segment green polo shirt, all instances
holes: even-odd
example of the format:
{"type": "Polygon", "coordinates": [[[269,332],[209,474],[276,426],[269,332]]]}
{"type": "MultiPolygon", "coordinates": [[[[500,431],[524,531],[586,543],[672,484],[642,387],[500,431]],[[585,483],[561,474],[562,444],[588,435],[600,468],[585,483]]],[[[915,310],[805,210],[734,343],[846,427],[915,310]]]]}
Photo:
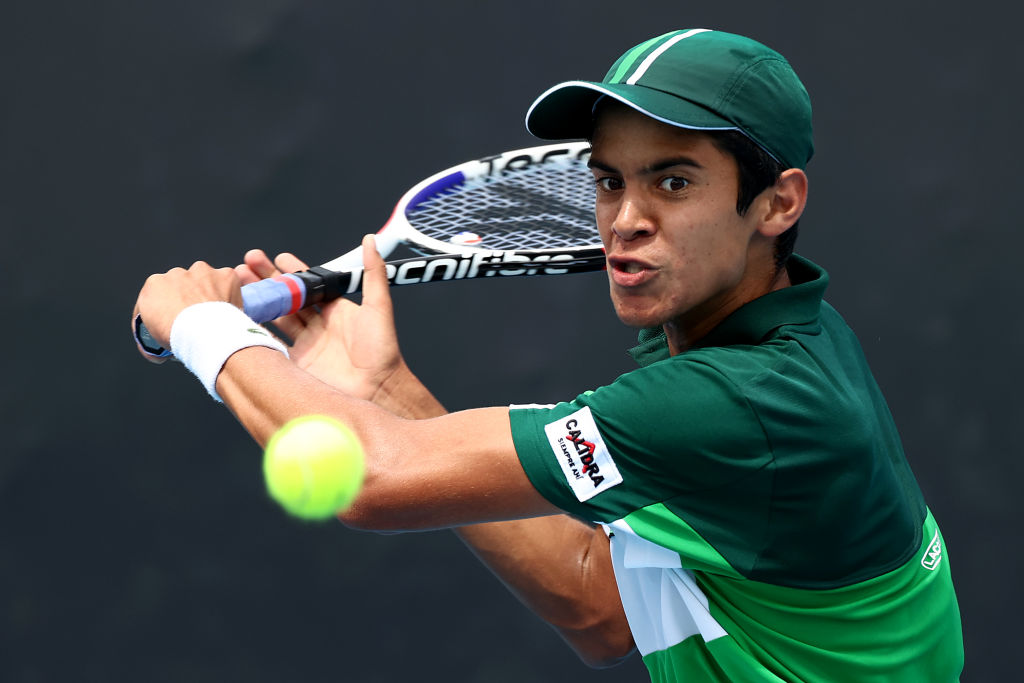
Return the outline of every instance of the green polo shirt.
{"type": "Polygon", "coordinates": [[[655,680],[766,681],[957,681],[963,657],[959,615],[942,539],[906,461],[894,423],[851,329],[822,298],[828,281],[823,269],[795,256],[789,266],[792,285],[740,307],[693,348],[670,358],[664,334],[645,330],[633,355],[641,367],[605,386],[551,407],[513,408],[510,419],[520,463],[539,492],[566,512],[606,525],[621,596],[639,649],[655,680]]]}

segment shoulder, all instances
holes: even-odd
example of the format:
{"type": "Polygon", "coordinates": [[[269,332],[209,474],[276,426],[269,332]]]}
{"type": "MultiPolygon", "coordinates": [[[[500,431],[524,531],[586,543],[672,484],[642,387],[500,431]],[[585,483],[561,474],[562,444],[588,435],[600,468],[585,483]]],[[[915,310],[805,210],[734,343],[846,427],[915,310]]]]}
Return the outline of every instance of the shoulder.
{"type": "Polygon", "coordinates": [[[693,349],[627,373],[603,389],[614,394],[663,390],[686,386],[687,392],[679,394],[672,392],[672,400],[696,403],[720,400],[745,394],[753,387],[778,373],[779,368],[791,364],[799,355],[799,344],[788,338],[778,338],[760,344],[720,346],[693,349]]]}
{"type": "Polygon", "coordinates": [[[769,456],[763,429],[739,379],[731,370],[697,357],[685,358],[677,356],[624,374],[611,383],[554,406],[511,411],[512,428],[522,455],[529,437],[536,451],[543,453],[558,449],[558,437],[573,430],[573,424],[587,424],[585,438],[606,448],[614,460],[625,467],[654,473],[663,482],[686,480],[683,488],[715,486],[741,475],[739,471],[763,466],[769,456]]]}

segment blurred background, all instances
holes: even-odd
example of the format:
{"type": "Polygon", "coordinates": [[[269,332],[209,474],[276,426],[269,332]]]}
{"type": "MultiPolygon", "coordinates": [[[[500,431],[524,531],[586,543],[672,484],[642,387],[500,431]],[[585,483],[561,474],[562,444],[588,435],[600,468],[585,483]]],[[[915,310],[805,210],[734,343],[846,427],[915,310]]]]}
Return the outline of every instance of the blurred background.
{"type": "MultiPolygon", "coordinates": [[[[1018,176],[1022,67],[1015,24],[1002,3],[941,0],[911,10],[912,3],[722,2],[706,5],[654,2],[330,2],[323,0],[218,0],[170,2],[6,2],[0,21],[0,232],[5,258],[0,471],[0,681],[71,681],[642,681],[647,677],[638,656],[615,670],[589,671],[447,532],[381,536],[289,520],[264,495],[257,445],[181,366],[150,366],[135,355],[127,324],[136,293],[148,274],[200,259],[233,266],[247,249],[290,250],[317,264],[349,248],[384,221],[403,190],[421,177],[463,160],[533,143],[521,124],[531,99],[560,79],[599,78],[624,49],[674,28],[711,27],[750,35],[786,54],[806,83],[815,107],[817,154],[810,166],[811,198],[797,249],[833,275],[828,297],[857,331],[904,437],[906,452],[945,534],[962,610],[967,651],[965,682],[1011,680],[1021,669],[1019,509],[1022,342],[1018,176]]],[[[410,364],[450,409],[565,399],[630,369],[625,350],[635,337],[611,315],[602,274],[565,278],[441,284],[395,291],[400,336],[410,364]],[[564,329],[572,343],[551,346],[551,325],[564,329]]]]}

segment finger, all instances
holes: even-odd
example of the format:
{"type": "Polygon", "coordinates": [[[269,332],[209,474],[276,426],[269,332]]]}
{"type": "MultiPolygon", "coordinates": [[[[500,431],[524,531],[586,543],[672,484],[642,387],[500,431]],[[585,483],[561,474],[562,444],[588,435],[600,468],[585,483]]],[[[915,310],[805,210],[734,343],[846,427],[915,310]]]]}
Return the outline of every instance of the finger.
{"type": "MultiPolygon", "coordinates": [[[[284,252],[275,257],[274,262],[279,271],[286,273],[292,273],[307,270],[308,266],[305,262],[289,252],[284,252]]],[[[292,318],[300,322],[304,325],[308,325],[312,321],[317,318],[318,314],[316,308],[305,308],[293,314],[292,318]]],[[[290,323],[286,322],[282,327],[282,331],[287,328],[287,333],[293,335],[298,331],[290,327],[295,323],[290,323]]]]}
{"type": "Polygon", "coordinates": [[[213,273],[216,277],[217,283],[217,289],[220,295],[226,297],[226,300],[241,309],[245,308],[241,292],[241,283],[234,268],[230,267],[213,268],[213,273]]]}
{"type": "Polygon", "coordinates": [[[289,273],[299,271],[306,270],[310,267],[306,263],[292,254],[287,252],[279,254],[275,259],[274,263],[281,272],[289,273]]]}
{"type": "Polygon", "coordinates": [[[235,267],[236,274],[243,285],[256,282],[262,279],[253,271],[251,267],[244,263],[235,267]]]}
{"type": "MultiPolygon", "coordinates": [[[[189,267],[187,272],[194,273],[208,273],[214,269],[209,263],[201,260],[197,260],[189,267]]],[[[180,271],[180,268],[174,268],[168,273],[173,272],[180,271]]]]}
{"type": "MultiPolygon", "coordinates": [[[[262,249],[254,249],[247,252],[243,257],[244,263],[235,268],[236,273],[243,284],[248,284],[279,275],[306,269],[305,264],[293,255],[286,253],[280,255],[272,261],[262,249]]],[[[277,329],[292,340],[302,333],[306,326],[316,315],[315,311],[307,309],[293,314],[276,319],[273,323],[277,329]]]]}
{"type": "Polygon", "coordinates": [[[362,290],[365,303],[375,306],[391,307],[390,288],[387,278],[385,262],[376,249],[375,237],[371,234],[365,236],[362,241],[364,269],[362,290]]]}
{"type": "Polygon", "coordinates": [[[280,274],[280,272],[262,249],[254,249],[247,252],[243,258],[244,264],[256,277],[256,279],[265,279],[280,274]]]}

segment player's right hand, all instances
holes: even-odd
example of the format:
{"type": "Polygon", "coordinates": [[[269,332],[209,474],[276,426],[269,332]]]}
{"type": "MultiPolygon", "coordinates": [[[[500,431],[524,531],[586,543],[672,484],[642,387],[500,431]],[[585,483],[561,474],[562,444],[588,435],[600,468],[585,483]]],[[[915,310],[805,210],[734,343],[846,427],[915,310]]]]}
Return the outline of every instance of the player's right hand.
{"type": "MultiPolygon", "coordinates": [[[[211,301],[225,301],[239,307],[243,304],[237,274],[229,268],[214,268],[202,261],[196,261],[189,269],[175,268],[161,274],[153,274],[147,279],[139,293],[132,315],[133,334],[136,320],[141,317],[154,343],[164,348],[170,348],[170,336],[173,323],[180,312],[191,305],[211,301]]],[[[136,338],[136,344],[141,355],[148,360],[159,363],[167,359],[153,356],[144,352],[136,338]]]]}

